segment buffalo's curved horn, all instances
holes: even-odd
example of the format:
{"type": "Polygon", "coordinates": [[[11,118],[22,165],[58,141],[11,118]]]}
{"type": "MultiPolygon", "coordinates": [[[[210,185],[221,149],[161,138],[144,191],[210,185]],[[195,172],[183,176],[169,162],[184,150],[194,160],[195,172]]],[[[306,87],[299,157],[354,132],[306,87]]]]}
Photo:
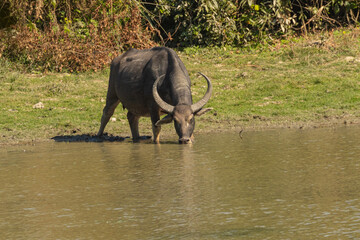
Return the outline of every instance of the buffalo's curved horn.
{"type": "Polygon", "coordinates": [[[208,86],[207,92],[205,94],[203,98],[196,103],[192,105],[191,104],[191,108],[193,112],[194,113],[198,112],[198,111],[204,107],[204,106],[209,100],[211,96],[212,90],[212,86],[211,82],[207,76],[200,72],[198,73],[200,74],[206,79],[208,86]]]}
{"type": "Polygon", "coordinates": [[[152,91],[155,102],[159,105],[158,106],[166,112],[169,113],[173,113],[175,107],[167,103],[163,100],[161,98],[158,93],[158,92],[157,88],[159,80],[165,76],[163,75],[156,79],[156,80],[153,85],[152,91]]]}

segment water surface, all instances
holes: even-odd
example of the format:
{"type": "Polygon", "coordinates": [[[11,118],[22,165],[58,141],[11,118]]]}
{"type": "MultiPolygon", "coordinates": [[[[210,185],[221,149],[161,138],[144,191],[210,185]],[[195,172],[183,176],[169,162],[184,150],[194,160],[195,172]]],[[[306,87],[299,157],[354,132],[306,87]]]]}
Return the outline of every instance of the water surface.
{"type": "Polygon", "coordinates": [[[360,239],[360,127],[349,128],[298,130],[276,130],[242,133],[242,140],[237,133],[217,133],[197,136],[196,143],[191,146],[168,143],[157,145],[145,143],[135,144],[129,142],[75,143],[46,143],[33,146],[19,146],[0,151],[0,234],[3,239],[360,239]]]}

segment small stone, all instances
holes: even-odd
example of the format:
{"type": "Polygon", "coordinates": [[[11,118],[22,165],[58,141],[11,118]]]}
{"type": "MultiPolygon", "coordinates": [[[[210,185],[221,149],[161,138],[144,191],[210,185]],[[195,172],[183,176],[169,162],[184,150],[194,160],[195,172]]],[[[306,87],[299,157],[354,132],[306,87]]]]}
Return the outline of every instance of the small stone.
{"type": "Polygon", "coordinates": [[[33,106],[34,109],[43,109],[44,108],[44,104],[41,102],[39,102],[34,105],[33,106]]]}
{"type": "Polygon", "coordinates": [[[114,117],[113,116],[110,120],[112,121],[110,122],[116,122],[117,119],[114,117]]]}
{"type": "Polygon", "coordinates": [[[346,56],[348,57],[345,57],[345,61],[348,62],[354,62],[355,61],[355,57],[350,56],[346,56]]]}
{"type": "Polygon", "coordinates": [[[239,75],[243,78],[244,78],[248,77],[248,73],[247,72],[243,72],[239,75]]]}

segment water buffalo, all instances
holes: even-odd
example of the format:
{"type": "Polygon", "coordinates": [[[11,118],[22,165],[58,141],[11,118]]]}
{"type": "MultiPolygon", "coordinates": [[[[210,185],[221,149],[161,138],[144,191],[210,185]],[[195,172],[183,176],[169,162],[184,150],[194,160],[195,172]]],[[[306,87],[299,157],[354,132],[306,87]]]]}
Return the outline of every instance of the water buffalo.
{"type": "Polygon", "coordinates": [[[193,105],[191,91],[191,82],[187,71],[183,63],[174,51],[165,47],[157,47],[147,50],[140,50],[132,49],[117,57],[112,61],[106,103],[101,120],[101,125],[97,135],[101,136],[107,123],[113,114],[116,107],[121,102],[124,108],[128,109],[127,116],[134,142],[140,139],[138,127],[140,117],[144,116],[151,117],[153,134],[153,141],[159,144],[161,125],[174,121],[175,128],[179,138],[179,143],[191,143],[193,140],[193,132],[195,124],[194,116],[203,114],[212,108],[203,108],[210,98],[212,90],[212,85],[208,77],[200,73],[206,80],[208,86],[207,91],[201,100],[193,105]],[[164,118],[160,120],[161,114],[168,114],[164,118]]]}

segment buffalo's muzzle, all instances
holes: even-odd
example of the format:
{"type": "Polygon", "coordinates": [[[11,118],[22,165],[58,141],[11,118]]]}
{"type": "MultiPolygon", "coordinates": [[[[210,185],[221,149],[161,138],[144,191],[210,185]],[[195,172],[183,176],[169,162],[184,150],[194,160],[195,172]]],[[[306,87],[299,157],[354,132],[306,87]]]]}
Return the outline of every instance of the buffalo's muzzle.
{"type": "Polygon", "coordinates": [[[180,138],[179,141],[180,144],[187,144],[192,143],[191,139],[189,138],[180,138]]]}

